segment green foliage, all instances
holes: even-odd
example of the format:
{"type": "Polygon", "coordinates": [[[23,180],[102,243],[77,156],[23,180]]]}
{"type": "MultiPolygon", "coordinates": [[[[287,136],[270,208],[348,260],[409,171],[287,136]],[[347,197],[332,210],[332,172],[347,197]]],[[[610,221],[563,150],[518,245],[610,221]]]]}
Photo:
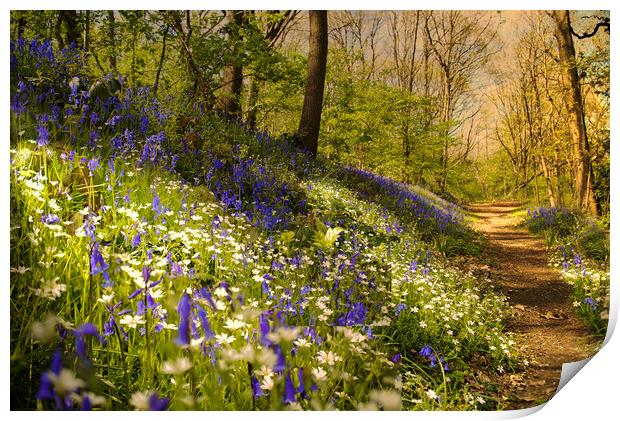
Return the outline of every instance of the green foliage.
{"type": "Polygon", "coordinates": [[[338,162],[357,165],[399,180],[434,180],[434,173],[440,169],[438,160],[443,142],[441,135],[443,128],[426,122],[427,116],[436,106],[436,101],[431,98],[426,98],[366,77],[363,71],[351,66],[351,62],[355,60],[355,51],[332,49],[328,58],[327,78],[321,129],[321,150],[331,159],[338,162]]]}
{"type": "Polygon", "coordinates": [[[457,229],[453,230],[448,234],[443,234],[438,235],[434,242],[437,248],[444,256],[449,257],[468,255],[469,256],[478,256],[482,251],[484,243],[484,237],[475,231],[462,227],[458,227],[457,229]]]}
{"type": "Polygon", "coordinates": [[[608,259],[610,254],[608,234],[601,228],[599,224],[593,221],[588,222],[590,223],[586,223],[575,233],[577,249],[586,257],[599,261],[604,261],[608,259]]]}
{"type": "Polygon", "coordinates": [[[281,54],[281,61],[275,65],[273,71],[282,76],[263,81],[259,80],[255,81],[260,87],[256,101],[257,121],[258,127],[263,128],[275,137],[288,133],[296,133],[302,108],[307,64],[307,58],[300,54],[281,54]]]}

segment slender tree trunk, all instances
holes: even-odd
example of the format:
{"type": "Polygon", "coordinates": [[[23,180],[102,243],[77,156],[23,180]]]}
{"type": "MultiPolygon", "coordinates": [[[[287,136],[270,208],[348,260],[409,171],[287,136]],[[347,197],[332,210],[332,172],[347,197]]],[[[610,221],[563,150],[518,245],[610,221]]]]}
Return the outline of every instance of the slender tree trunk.
{"type": "MultiPolygon", "coordinates": [[[[537,206],[539,207],[541,204],[540,193],[539,189],[539,185],[536,179],[535,178],[534,182],[536,194],[537,206]]],[[[523,199],[526,200],[527,200],[528,196],[527,191],[523,199]]],[[[527,186],[526,187],[527,189],[527,186]]]]}
{"type": "Polygon", "coordinates": [[[446,188],[448,165],[449,132],[450,132],[448,125],[451,117],[451,93],[450,76],[446,69],[444,69],[445,73],[444,90],[443,95],[442,122],[445,126],[444,133],[443,132],[444,138],[442,154],[440,158],[441,169],[440,188],[440,192],[445,192],[446,188]]]}
{"type": "Polygon", "coordinates": [[[62,26],[63,18],[62,11],[58,11],[57,13],[56,20],[54,28],[54,35],[56,39],[58,45],[58,49],[60,50],[64,49],[65,44],[62,35],[62,26]]]}
{"type": "Polygon", "coordinates": [[[554,153],[555,158],[554,175],[556,180],[557,190],[557,201],[558,207],[562,207],[563,205],[562,194],[561,171],[557,153],[554,153]]]}
{"type": "Polygon", "coordinates": [[[17,21],[16,35],[16,39],[18,39],[23,36],[23,34],[26,24],[26,20],[24,16],[20,16],[17,21]]]}
{"type": "Polygon", "coordinates": [[[241,109],[240,100],[243,80],[242,67],[239,63],[238,52],[239,47],[238,44],[242,37],[241,32],[243,24],[243,11],[237,10],[229,11],[227,16],[228,22],[225,30],[228,36],[228,40],[231,47],[233,57],[232,58],[233,62],[224,69],[224,73],[221,103],[222,111],[227,115],[231,117],[239,117],[241,109]]]}
{"type": "Polygon", "coordinates": [[[302,112],[298,131],[301,146],[310,152],[311,154],[316,155],[318,148],[318,138],[320,126],[324,88],[328,42],[327,11],[309,11],[310,25],[308,67],[308,74],[302,112]]]}
{"type": "Polygon", "coordinates": [[[475,161],[474,163],[474,167],[476,175],[477,180],[481,188],[485,200],[488,200],[488,191],[485,183],[480,173],[480,170],[478,165],[475,161]]]}
{"type": "Polygon", "coordinates": [[[555,34],[558,44],[563,83],[567,92],[566,101],[570,117],[568,122],[575,164],[575,184],[579,208],[588,213],[594,215],[598,213],[592,185],[590,158],[588,152],[588,142],[584,120],[584,111],[579,78],[575,62],[575,52],[572,37],[569,10],[553,11],[552,15],[556,24],[555,34]]]}
{"type": "Polygon", "coordinates": [[[162,47],[160,58],[156,74],[156,77],[153,88],[153,95],[155,95],[156,96],[159,85],[161,71],[163,66],[164,58],[165,60],[166,44],[167,34],[168,30],[168,26],[166,26],[164,30],[163,36],[162,47]]]}
{"type": "Polygon", "coordinates": [[[77,21],[77,11],[73,10],[64,10],[60,12],[62,17],[66,25],[66,35],[65,42],[70,46],[74,46],[75,48],[79,48],[80,40],[80,32],[78,28],[77,21]]]}
{"type": "Polygon", "coordinates": [[[85,14],[84,35],[84,39],[83,50],[88,53],[90,49],[90,37],[91,11],[86,9],[85,14]]]}
{"type": "MultiPolygon", "coordinates": [[[[523,198],[525,200],[527,200],[529,192],[529,186],[530,180],[528,177],[528,168],[527,161],[524,161],[522,165],[523,179],[525,180],[523,190],[524,191],[523,198]]],[[[537,183],[535,183],[537,188],[537,183]]],[[[538,194],[538,190],[537,189],[537,194],[538,194]]],[[[538,201],[540,202],[539,198],[538,201]]]]}
{"type": "Polygon", "coordinates": [[[180,16],[173,13],[171,22],[172,26],[177,34],[177,39],[181,44],[181,48],[185,57],[190,72],[194,79],[194,86],[192,94],[192,97],[196,97],[196,93],[203,98],[206,108],[212,108],[212,100],[211,91],[207,92],[206,87],[206,83],[203,77],[203,73],[198,67],[193,57],[192,49],[190,48],[193,30],[191,23],[191,15],[189,10],[185,10],[185,17],[187,32],[183,29],[183,24],[180,16]]]}
{"type": "Polygon", "coordinates": [[[404,162],[404,182],[409,184],[410,180],[410,164],[411,146],[409,128],[409,122],[407,121],[402,129],[403,150],[404,162]]]}
{"type": "Polygon", "coordinates": [[[543,174],[545,179],[549,201],[551,207],[556,207],[557,204],[550,174],[544,155],[540,155],[540,163],[543,174]]]}
{"type": "Polygon", "coordinates": [[[259,84],[255,77],[251,77],[249,80],[248,93],[246,104],[246,125],[252,130],[256,130],[256,102],[259,91],[259,84]]]}
{"type": "Polygon", "coordinates": [[[108,38],[108,42],[110,43],[109,64],[111,70],[115,73],[117,73],[117,68],[116,45],[116,35],[115,37],[116,29],[114,11],[112,10],[107,10],[108,38]]]}
{"type": "MultiPolygon", "coordinates": [[[[422,39],[423,40],[424,72],[424,84],[423,88],[424,98],[429,99],[430,95],[431,74],[430,59],[431,51],[428,39],[425,35],[422,39]]],[[[428,135],[433,119],[432,108],[429,104],[425,105],[425,110],[423,118],[424,120],[424,133],[428,135]]],[[[423,170],[423,166],[419,165],[419,171],[416,177],[416,184],[422,184],[424,175],[423,170]]],[[[420,156],[420,161],[423,162],[427,159],[424,152],[425,148],[421,148],[419,152],[420,156]]]]}

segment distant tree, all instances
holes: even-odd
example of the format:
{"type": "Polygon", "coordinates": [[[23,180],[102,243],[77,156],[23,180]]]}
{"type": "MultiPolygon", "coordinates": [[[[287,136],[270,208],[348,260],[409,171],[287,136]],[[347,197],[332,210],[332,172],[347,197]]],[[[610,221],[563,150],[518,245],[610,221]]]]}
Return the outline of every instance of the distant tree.
{"type": "MultiPolygon", "coordinates": [[[[495,50],[491,47],[497,36],[497,28],[492,15],[483,12],[472,14],[455,10],[449,11],[429,12],[425,13],[424,26],[427,45],[429,46],[440,69],[442,78],[441,109],[441,122],[444,126],[444,148],[440,158],[442,171],[439,181],[439,187],[441,191],[445,191],[450,158],[449,154],[450,138],[453,131],[466,119],[471,119],[477,114],[477,110],[470,112],[469,116],[461,116],[461,121],[458,125],[453,122],[458,110],[459,102],[464,115],[466,109],[471,107],[467,104],[463,104],[463,100],[470,91],[473,75],[486,64],[495,50]]],[[[472,147],[471,142],[466,142],[459,160],[465,160],[472,147]]]]}
{"type": "Polygon", "coordinates": [[[300,145],[314,155],[316,155],[318,148],[318,137],[319,133],[324,90],[328,44],[328,34],[327,11],[309,11],[310,28],[309,43],[308,68],[308,73],[301,117],[298,132],[300,140],[300,145]]]}

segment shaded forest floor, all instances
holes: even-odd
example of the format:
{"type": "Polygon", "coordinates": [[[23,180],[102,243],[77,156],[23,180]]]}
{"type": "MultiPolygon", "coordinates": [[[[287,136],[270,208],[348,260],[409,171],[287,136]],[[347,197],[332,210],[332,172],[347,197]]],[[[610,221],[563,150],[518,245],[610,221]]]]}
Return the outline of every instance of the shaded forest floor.
{"type": "Polygon", "coordinates": [[[472,226],[487,237],[488,243],[482,257],[488,264],[491,278],[499,291],[507,296],[514,316],[508,321],[507,330],[513,333],[527,364],[524,369],[515,373],[507,373],[489,381],[497,385],[498,399],[504,401],[508,409],[517,409],[530,407],[549,401],[555,393],[560,379],[562,364],[587,358],[594,354],[601,343],[576,316],[572,308],[571,291],[572,286],[562,280],[558,271],[548,265],[546,246],[542,241],[534,237],[525,229],[516,227],[518,220],[510,214],[517,208],[516,203],[475,204],[467,208],[478,218],[472,226]]]}

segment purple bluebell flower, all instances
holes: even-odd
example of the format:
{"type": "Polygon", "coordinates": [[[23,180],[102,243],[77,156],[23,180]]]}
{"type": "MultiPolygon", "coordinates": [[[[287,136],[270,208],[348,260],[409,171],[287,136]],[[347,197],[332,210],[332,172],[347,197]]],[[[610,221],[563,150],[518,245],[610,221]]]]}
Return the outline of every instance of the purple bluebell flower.
{"type": "Polygon", "coordinates": [[[270,327],[268,319],[265,313],[264,313],[259,316],[259,327],[261,335],[261,343],[266,346],[270,346],[272,344],[271,340],[268,339],[267,335],[268,335],[270,331],[270,327]]]}
{"type": "Polygon", "coordinates": [[[289,374],[288,373],[285,377],[285,383],[284,400],[283,400],[285,404],[288,404],[296,402],[295,393],[295,388],[289,374]]]}
{"type": "Polygon", "coordinates": [[[259,382],[255,375],[253,373],[253,367],[251,363],[248,363],[248,373],[250,376],[251,385],[252,389],[253,396],[254,398],[259,397],[264,395],[259,382]]]}
{"type": "MultiPolygon", "coordinates": [[[[44,372],[41,376],[39,389],[36,396],[36,400],[48,400],[57,399],[58,395],[56,393],[53,388],[53,383],[49,377],[48,372],[44,372]]],[[[62,356],[61,352],[58,348],[53,355],[51,364],[49,372],[55,375],[59,375],[62,368],[62,356]]]]}
{"type": "Polygon", "coordinates": [[[178,332],[178,336],[176,340],[176,344],[183,346],[190,344],[190,335],[191,301],[190,297],[187,293],[183,293],[179,301],[178,306],[179,321],[178,332]]]}
{"type": "Polygon", "coordinates": [[[128,296],[128,300],[131,300],[143,292],[144,289],[143,288],[139,288],[133,292],[128,296]]]}
{"type": "Polygon", "coordinates": [[[296,391],[302,398],[306,399],[309,397],[307,393],[306,392],[304,379],[303,374],[303,369],[299,367],[297,371],[298,375],[299,386],[296,390],[296,391]]]}
{"type": "Polygon", "coordinates": [[[589,306],[592,310],[595,310],[597,306],[597,302],[592,298],[590,297],[586,297],[583,302],[589,306]]]}
{"type": "Polygon", "coordinates": [[[59,217],[54,214],[50,213],[48,214],[46,214],[41,217],[41,222],[51,225],[52,224],[56,224],[60,222],[61,221],[59,217]]]}
{"type": "Polygon", "coordinates": [[[131,244],[134,248],[139,246],[141,241],[141,234],[139,231],[132,239],[132,244],[131,244]]]}
{"type": "Polygon", "coordinates": [[[82,397],[82,406],[81,410],[84,411],[88,411],[92,410],[92,404],[91,404],[89,396],[86,394],[82,397]]]}
{"type": "Polygon", "coordinates": [[[43,116],[40,116],[39,121],[37,125],[37,148],[47,146],[49,143],[49,131],[46,124],[47,120],[47,115],[43,116]]]}
{"type": "Polygon", "coordinates": [[[73,333],[76,338],[76,351],[78,356],[85,359],[87,357],[85,337],[88,336],[92,336],[98,339],[100,343],[105,344],[105,340],[99,333],[96,327],[91,323],[83,323],[79,328],[75,329],[73,333]]]}
{"type": "Polygon", "coordinates": [[[105,261],[99,249],[99,242],[94,242],[91,253],[90,258],[90,262],[91,274],[94,275],[101,273],[103,273],[108,270],[109,266],[105,261]]]}
{"type": "Polygon", "coordinates": [[[108,336],[109,336],[115,333],[114,327],[115,325],[115,319],[114,317],[111,313],[108,322],[104,323],[103,337],[108,336]]]}
{"type": "Polygon", "coordinates": [[[100,163],[98,158],[93,158],[88,161],[87,166],[89,170],[89,173],[92,177],[92,172],[96,170],[99,167],[100,163]]]}
{"type": "Polygon", "coordinates": [[[163,210],[159,196],[155,193],[153,196],[152,204],[152,208],[156,215],[160,215],[161,214],[163,210]]]}
{"type": "Polygon", "coordinates": [[[198,304],[195,305],[197,312],[197,314],[200,320],[200,324],[205,334],[205,338],[208,340],[212,339],[215,336],[213,331],[211,327],[205,310],[198,304]]]}
{"type": "Polygon", "coordinates": [[[429,358],[435,355],[430,345],[426,345],[419,351],[419,355],[429,358]]]}
{"type": "Polygon", "coordinates": [[[162,411],[167,409],[169,402],[169,398],[159,398],[157,392],[154,392],[150,395],[149,400],[149,410],[152,411],[162,411]]]}
{"type": "Polygon", "coordinates": [[[279,345],[273,345],[273,350],[276,355],[277,359],[276,363],[273,367],[273,371],[276,373],[280,373],[283,372],[286,366],[284,354],[283,354],[281,349],[279,345]]]}

